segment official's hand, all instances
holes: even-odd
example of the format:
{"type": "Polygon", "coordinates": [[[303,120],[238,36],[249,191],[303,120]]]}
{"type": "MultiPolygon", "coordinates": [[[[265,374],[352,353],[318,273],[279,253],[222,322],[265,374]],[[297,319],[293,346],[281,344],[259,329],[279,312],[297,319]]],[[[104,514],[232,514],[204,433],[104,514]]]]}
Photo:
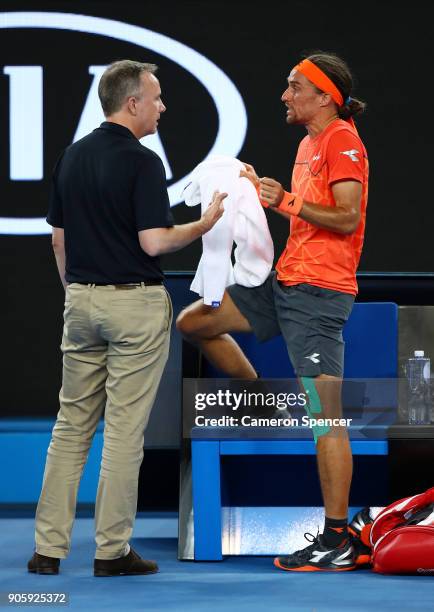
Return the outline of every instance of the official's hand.
{"type": "Polygon", "coordinates": [[[249,164],[242,162],[245,166],[245,170],[240,170],[240,172],[239,176],[242,177],[248,178],[253,184],[256,189],[259,185],[259,178],[253,166],[249,164]]]}
{"type": "Polygon", "coordinates": [[[267,177],[262,177],[264,178],[259,179],[259,196],[260,200],[265,202],[271,207],[277,207],[283,199],[284,195],[284,190],[281,184],[275,180],[267,177]]]}
{"type": "Polygon", "coordinates": [[[227,197],[228,193],[220,193],[216,190],[213,195],[213,199],[204,213],[201,218],[201,222],[204,229],[204,233],[208,232],[217,222],[222,216],[224,211],[223,200],[227,197]]]}

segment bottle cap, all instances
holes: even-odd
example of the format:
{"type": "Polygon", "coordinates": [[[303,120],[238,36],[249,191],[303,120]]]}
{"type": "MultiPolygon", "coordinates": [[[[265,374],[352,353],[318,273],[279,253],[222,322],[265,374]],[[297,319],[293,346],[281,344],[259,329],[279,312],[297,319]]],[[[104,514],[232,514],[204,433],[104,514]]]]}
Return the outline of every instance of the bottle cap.
{"type": "Polygon", "coordinates": [[[424,357],[424,350],[415,350],[414,352],[414,356],[417,357],[424,357]]]}

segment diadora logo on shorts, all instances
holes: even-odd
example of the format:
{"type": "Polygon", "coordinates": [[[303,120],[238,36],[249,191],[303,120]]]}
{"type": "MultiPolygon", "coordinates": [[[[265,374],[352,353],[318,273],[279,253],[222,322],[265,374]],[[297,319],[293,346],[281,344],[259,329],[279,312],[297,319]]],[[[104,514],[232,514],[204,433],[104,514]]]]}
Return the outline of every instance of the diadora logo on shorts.
{"type": "Polygon", "coordinates": [[[341,154],[346,155],[354,162],[358,162],[360,161],[356,154],[359,154],[359,151],[355,149],[350,150],[341,152],[341,154]]]}
{"type": "MultiPolygon", "coordinates": [[[[199,82],[210,102],[209,107],[203,108],[204,113],[216,112],[218,118],[215,138],[205,155],[202,131],[192,129],[190,141],[182,144],[200,152],[194,166],[210,155],[222,154],[236,157],[243,145],[247,129],[247,114],[243,100],[236,86],[221,69],[203,55],[191,48],[169,37],[142,27],[109,19],[78,14],[51,12],[0,12],[0,29],[41,30],[57,30],[73,32],[85,39],[84,35],[94,35],[92,46],[97,46],[106,40],[110,46],[110,59],[126,58],[125,43],[131,44],[130,58],[145,61],[143,49],[158,54],[175,65],[175,73],[179,76],[179,66],[187,72],[193,84],[199,82]]],[[[44,174],[45,133],[50,137],[54,130],[44,129],[44,111],[47,105],[43,95],[47,79],[54,75],[39,60],[32,62],[32,44],[28,45],[29,56],[26,64],[6,60],[7,65],[0,66],[0,74],[8,76],[9,108],[9,177],[12,187],[19,181],[34,182],[47,178],[44,174]]],[[[73,107],[59,108],[50,114],[50,126],[56,120],[60,122],[65,118],[78,117],[75,132],[71,134],[70,141],[62,143],[64,147],[89,133],[104,120],[97,93],[99,79],[107,65],[83,65],[82,83],[91,76],[91,84],[81,109],[73,107]]],[[[174,180],[168,187],[171,206],[182,202],[182,189],[189,180],[193,167],[184,169],[181,176],[176,176],[176,169],[172,168],[173,156],[166,155],[165,144],[156,133],[144,139],[144,144],[155,151],[161,158],[165,166],[168,180],[174,180]]],[[[44,218],[15,216],[3,216],[0,208],[0,234],[44,234],[52,232],[44,218]]],[[[179,102],[172,108],[168,105],[171,112],[179,112],[181,122],[182,112],[179,102]]],[[[21,42],[17,38],[16,47],[26,48],[26,38],[21,42]]],[[[57,149],[58,144],[49,143],[50,150],[57,149]]],[[[170,79],[166,65],[164,80],[170,79]]],[[[75,45],[73,56],[81,48],[75,45]]],[[[29,201],[29,192],[26,187],[26,200],[29,201]]],[[[12,201],[20,201],[18,197],[12,197],[12,201]]],[[[188,90],[188,78],[185,85],[188,90]]],[[[14,40],[22,34],[17,34],[14,40]]]]}
{"type": "Polygon", "coordinates": [[[310,360],[314,363],[316,364],[320,363],[320,358],[319,360],[320,354],[318,353],[313,353],[312,355],[308,356],[305,357],[305,358],[310,360]]]}

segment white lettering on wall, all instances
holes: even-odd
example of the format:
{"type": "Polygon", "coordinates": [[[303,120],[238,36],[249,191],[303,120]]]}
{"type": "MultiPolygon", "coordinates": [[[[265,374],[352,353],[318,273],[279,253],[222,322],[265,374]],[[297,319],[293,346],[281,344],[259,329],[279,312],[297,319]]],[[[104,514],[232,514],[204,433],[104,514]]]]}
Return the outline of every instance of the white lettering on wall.
{"type": "Polygon", "coordinates": [[[3,72],[9,76],[9,111],[10,133],[10,179],[18,181],[43,180],[43,71],[41,66],[5,66],[3,72]]]}

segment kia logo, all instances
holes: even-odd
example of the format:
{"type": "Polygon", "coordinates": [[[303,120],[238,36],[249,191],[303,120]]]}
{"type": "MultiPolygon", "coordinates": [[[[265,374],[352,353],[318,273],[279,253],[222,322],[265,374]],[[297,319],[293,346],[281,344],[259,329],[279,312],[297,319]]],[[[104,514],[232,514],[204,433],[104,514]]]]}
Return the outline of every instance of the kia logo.
{"type": "MultiPolygon", "coordinates": [[[[133,44],[156,52],[181,66],[200,82],[214,102],[218,116],[218,128],[214,143],[205,157],[220,154],[236,157],[243,145],[247,129],[247,113],[241,96],[234,84],[222,70],[201,54],[185,45],[166,36],[142,27],[104,18],[68,13],[46,12],[0,12],[0,29],[24,28],[31,29],[41,28],[67,30],[106,37],[133,44]]],[[[10,137],[10,180],[15,181],[34,181],[43,179],[43,66],[26,65],[22,66],[2,66],[2,72],[9,77],[10,137]],[[25,107],[22,101],[23,88],[32,91],[32,105],[25,107]]],[[[104,120],[97,94],[98,81],[106,66],[88,66],[88,72],[94,77],[74,135],[73,142],[91,131],[104,120]]],[[[26,235],[52,233],[44,218],[0,217],[0,234],[26,235]]],[[[169,180],[173,176],[160,137],[156,134],[145,138],[144,143],[162,158],[169,180]]],[[[171,206],[178,204],[182,201],[182,190],[190,180],[191,171],[168,187],[171,206]]]]}

